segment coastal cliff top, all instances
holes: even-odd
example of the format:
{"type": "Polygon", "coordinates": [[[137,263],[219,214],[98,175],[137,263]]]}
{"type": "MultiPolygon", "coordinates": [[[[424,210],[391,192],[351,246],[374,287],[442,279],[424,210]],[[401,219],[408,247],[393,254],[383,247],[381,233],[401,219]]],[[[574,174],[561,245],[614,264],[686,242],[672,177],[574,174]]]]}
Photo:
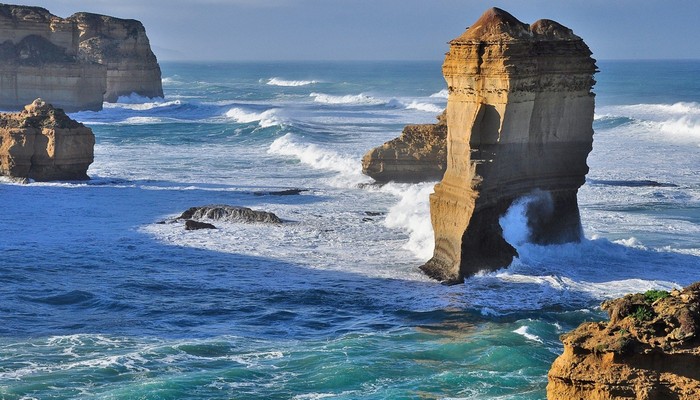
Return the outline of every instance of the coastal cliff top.
{"type": "Polygon", "coordinates": [[[0,16],[15,21],[40,22],[48,22],[54,18],[58,18],[45,9],[40,7],[5,4],[0,4],[0,16]]]}
{"type": "Polygon", "coordinates": [[[534,41],[557,40],[581,40],[581,38],[574,34],[572,30],[554,21],[545,19],[541,19],[530,25],[522,22],[509,13],[501,9],[494,7],[489,9],[470,27],[460,36],[449,43],[452,44],[469,43],[491,41],[534,41]]]}
{"type": "Polygon", "coordinates": [[[26,105],[22,111],[14,113],[0,113],[0,129],[17,128],[52,128],[71,129],[83,127],[84,125],[68,117],[63,110],[55,107],[39,98],[28,105],[26,105]]]}
{"type": "Polygon", "coordinates": [[[609,313],[610,319],[608,323],[591,323],[583,324],[575,330],[561,337],[564,344],[591,352],[609,352],[622,355],[631,354],[644,354],[652,352],[700,354],[700,281],[682,289],[669,292],[652,290],[642,294],[631,294],[621,298],[604,302],[601,307],[609,313]]]}

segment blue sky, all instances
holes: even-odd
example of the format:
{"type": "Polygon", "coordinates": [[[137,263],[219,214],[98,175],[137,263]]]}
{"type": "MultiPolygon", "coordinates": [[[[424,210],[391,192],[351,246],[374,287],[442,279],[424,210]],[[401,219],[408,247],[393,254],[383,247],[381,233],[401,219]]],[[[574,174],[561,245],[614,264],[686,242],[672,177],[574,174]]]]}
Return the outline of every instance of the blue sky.
{"type": "Polygon", "coordinates": [[[553,19],[572,29],[588,43],[597,59],[700,59],[700,43],[697,20],[700,15],[700,1],[694,0],[518,0],[488,1],[470,0],[141,0],[38,0],[18,3],[45,7],[55,14],[64,17],[80,10],[142,20],[158,59],[222,60],[440,60],[447,49],[446,42],[458,36],[488,8],[494,6],[505,9],[524,22],[531,23],[540,18],[553,19]]]}

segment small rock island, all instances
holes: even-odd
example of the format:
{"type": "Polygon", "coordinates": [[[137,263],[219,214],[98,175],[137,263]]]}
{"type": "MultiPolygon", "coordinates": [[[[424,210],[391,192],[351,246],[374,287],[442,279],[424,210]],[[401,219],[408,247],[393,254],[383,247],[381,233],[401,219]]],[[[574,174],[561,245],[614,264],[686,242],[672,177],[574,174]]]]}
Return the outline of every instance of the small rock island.
{"type": "Polygon", "coordinates": [[[161,71],[142,24],[135,20],[128,20],[88,13],[78,13],[66,19],[54,15],[44,8],[16,5],[0,4],[0,108],[19,111],[25,105],[40,97],[57,107],[69,112],[84,110],[101,110],[103,101],[114,102],[121,96],[135,94],[146,97],[163,97],[161,71]]]}
{"type": "Polygon", "coordinates": [[[91,129],[68,117],[62,109],[58,109],[40,99],[37,99],[20,112],[14,113],[0,113],[0,176],[5,176],[18,181],[25,182],[30,179],[38,181],[69,180],[89,180],[87,173],[89,165],[93,162],[95,138],[91,129]]]}
{"type": "Polygon", "coordinates": [[[503,237],[499,219],[516,200],[537,190],[547,195],[548,201],[535,204],[527,210],[532,242],[544,244],[579,241],[582,234],[577,198],[577,190],[584,182],[588,168],[586,159],[592,148],[594,101],[592,90],[596,66],[588,46],[568,28],[552,20],[539,20],[529,26],[499,8],[491,8],[460,37],[451,41],[443,66],[449,94],[446,112],[447,136],[447,164],[443,179],[430,197],[431,219],[435,236],[434,256],[421,268],[426,274],[438,280],[450,283],[462,282],[464,277],[482,270],[492,270],[508,266],[517,252],[503,237]]]}

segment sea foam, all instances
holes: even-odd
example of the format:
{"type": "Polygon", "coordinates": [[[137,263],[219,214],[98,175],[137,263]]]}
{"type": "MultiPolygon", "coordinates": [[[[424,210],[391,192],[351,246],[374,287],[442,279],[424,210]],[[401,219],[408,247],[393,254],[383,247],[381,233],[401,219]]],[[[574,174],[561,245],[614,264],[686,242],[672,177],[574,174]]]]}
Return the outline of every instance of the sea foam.
{"type": "Polygon", "coordinates": [[[419,259],[426,261],[432,256],[434,245],[434,235],[430,217],[429,196],[433,191],[435,182],[415,184],[404,184],[390,183],[383,186],[381,190],[397,197],[399,201],[389,209],[384,223],[387,227],[401,229],[408,233],[409,239],[403,248],[410,251],[419,259]]]}

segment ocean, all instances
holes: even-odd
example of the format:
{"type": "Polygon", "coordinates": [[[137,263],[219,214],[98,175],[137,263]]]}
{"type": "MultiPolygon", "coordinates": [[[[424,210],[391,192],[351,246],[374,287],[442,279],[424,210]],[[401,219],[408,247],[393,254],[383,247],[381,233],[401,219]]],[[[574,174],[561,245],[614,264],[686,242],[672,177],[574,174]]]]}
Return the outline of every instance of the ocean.
{"type": "Polygon", "coordinates": [[[582,243],[546,246],[529,244],[522,206],[515,204],[501,220],[505,235],[521,254],[508,268],[467,278],[464,285],[444,286],[425,277],[417,268],[431,256],[433,242],[427,198],[435,183],[376,185],[360,172],[362,154],[399,134],[406,123],[432,123],[447,103],[440,61],[428,62],[162,63],[165,99],[123,98],[99,111],[70,114],[93,129],[96,136],[95,161],[89,169],[90,181],[22,184],[0,181],[0,399],[544,399],[548,367],[563,349],[558,337],[584,321],[604,319],[599,304],[605,299],[650,289],[672,289],[700,279],[700,61],[598,61],[594,147],[588,159],[590,171],[578,195],[586,238],[582,243]],[[191,206],[226,204],[274,212],[285,222],[280,225],[220,223],[217,230],[185,231],[183,224],[167,222],[191,206]],[[293,188],[304,190],[299,195],[277,196],[273,192],[293,188]]]}

